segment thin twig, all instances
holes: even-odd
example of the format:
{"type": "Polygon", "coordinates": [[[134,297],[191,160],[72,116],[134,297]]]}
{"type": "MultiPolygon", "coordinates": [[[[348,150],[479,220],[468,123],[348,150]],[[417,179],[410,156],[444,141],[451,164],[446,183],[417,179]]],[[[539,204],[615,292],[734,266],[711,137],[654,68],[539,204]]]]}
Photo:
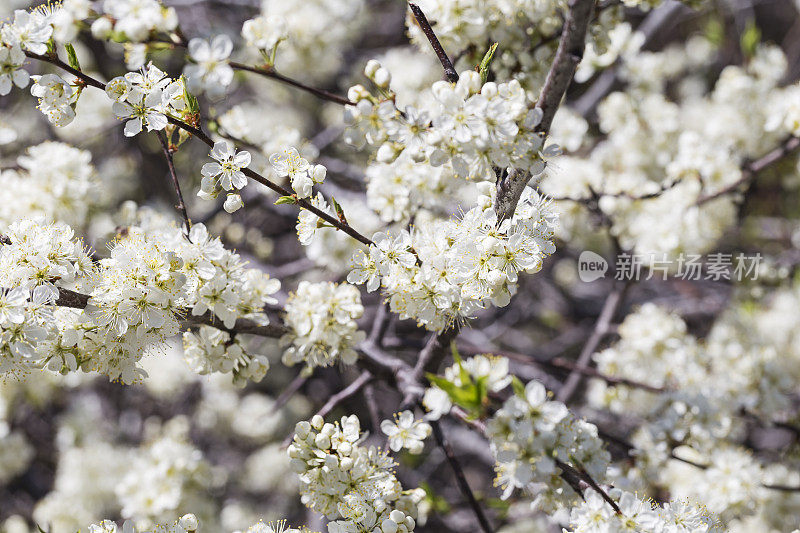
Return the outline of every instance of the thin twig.
{"type": "Polygon", "coordinates": [[[381,420],[380,413],[378,409],[378,401],[376,396],[375,385],[372,381],[364,386],[364,396],[370,417],[370,421],[373,432],[379,431],[381,420]]]}
{"type": "Polygon", "coordinates": [[[576,197],[550,197],[554,201],[566,201],[584,204],[588,204],[597,200],[601,197],[605,197],[620,198],[635,201],[651,199],[659,197],[666,192],[674,188],[677,184],[682,182],[679,180],[675,180],[661,185],[658,190],[652,192],[639,195],[635,195],[625,191],[613,192],[594,191],[595,195],[586,198],[576,197]]]}
{"type": "Polygon", "coordinates": [[[459,488],[471,507],[483,532],[486,533],[492,533],[493,530],[483,510],[470,487],[460,463],[456,457],[452,448],[447,441],[438,421],[430,421],[433,435],[438,445],[444,453],[454,473],[459,488]]]}
{"type": "MultiPolygon", "coordinates": [[[[327,222],[339,230],[346,233],[365,245],[371,245],[372,241],[347,224],[344,223],[337,218],[315,207],[307,199],[298,199],[294,202],[302,208],[306,209],[327,222]]],[[[86,74],[71,67],[56,57],[25,52],[29,57],[53,64],[71,73],[87,84],[105,90],[105,84],[86,74]]],[[[168,122],[190,133],[210,147],[214,147],[214,141],[199,128],[170,115],[166,115],[168,122]]],[[[248,168],[243,168],[242,171],[245,175],[284,196],[294,197],[292,192],[269,180],[258,173],[248,168]]]]}
{"type": "Polygon", "coordinates": [[[43,55],[34,53],[26,50],[25,54],[28,58],[37,59],[37,60],[50,63],[66,71],[80,79],[83,83],[100,89],[105,91],[105,84],[83,73],[83,72],[72,67],[68,64],[64,62],[56,55],[43,55]]]}
{"type": "MultiPolygon", "coordinates": [[[[274,66],[269,65],[259,66],[252,66],[241,63],[230,61],[229,66],[235,70],[252,72],[280,82],[310,93],[324,100],[330,101],[342,105],[355,105],[355,103],[346,98],[335,94],[325,90],[314,87],[279,73],[275,70],[274,66]]],[[[184,48],[189,47],[185,37],[176,36],[179,40],[151,39],[147,42],[156,43],[162,43],[184,48]]]]}
{"type": "MultiPolygon", "coordinates": [[[[628,283],[620,283],[615,286],[609,294],[605,301],[592,333],[583,348],[576,362],[576,368],[587,367],[593,354],[597,348],[600,342],[607,332],[612,319],[623,299],[628,283]]],[[[556,396],[559,401],[566,403],[573,395],[581,381],[583,374],[574,369],[568,377],[562,388],[558,392],[556,396]]]]}
{"type": "Polygon", "coordinates": [[[189,235],[191,228],[191,224],[181,190],[174,164],[173,157],[166,135],[163,131],[157,131],[157,136],[161,144],[167,163],[176,193],[178,200],[176,207],[181,213],[183,217],[185,226],[185,237],[191,242],[189,235]]]}
{"type": "Polygon", "coordinates": [[[620,509],[616,502],[611,498],[605,490],[601,488],[597,482],[583,469],[577,469],[566,463],[556,458],[555,461],[558,468],[565,472],[570,479],[574,479],[576,476],[580,479],[584,481],[604,499],[612,508],[617,514],[622,514],[620,509]]]}
{"type": "Polygon", "coordinates": [[[408,4],[419,26],[429,41],[441,64],[444,70],[446,79],[451,82],[458,82],[459,76],[452,63],[434,32],[426,16],[419,6],[413,3],[408,4]]]}
{"type": "Polygon", "coordinates": [[[760,158],[746,165],[742,170],[742,174],[740,178],[729,185],[718,190],[713,193],[704,195],[697,200],[696,204],[701,205],[720,197],[737,191],[744,186],[748,186],[752,180],[757,174],[795,152],[800,146],[800,138],[792,136],[787,139],[779,146],[760,158]]]}
{"type": "MultiPolygon", "coordinates": [[[[635,31],[644,35],[644,41],[641,48],[645,49],[651,43],[655,36],[659,34],[665,26],[678,24],[681,19],[679,15],[681,11],[689,9],[683,4],[675,0],[667,0],[649,13],[645,19],[635,31]]],[[[572,105],[573,109],[579,114],[585,117],[592,113],[601,100],[618,84],[618,61],[608,67],[572,105]]]]}
{"type": "Polygon", "coordinates": [[[278,81],[314,95],[324,100],[336,103],[344,106],[356,104],[347,98],[306,84],[283,75],[277,72],[274,67],[266,65],[264,66],[252,66],[236,62],[230,62],[229,65],[235,70],[245,71],[253,73],[278,81]]]}
{"type": "Polygon", "coordinates": [[[341,402],[354,395],[366,384],[374,378],[371,372],[365,370],[348,386],[332,396],[328,400],[316,414],[324,418],[328,414],[341,402]]]}
{"type": "Polygon", "coordinates": [[[549,359],[538,358],[528,355],[501,350],[484,350],[462,349],[461,351],[471,355],[490,353],[508,358],[523,364],[533,365],[553,371],[571,371],[578,372],[586,376],[600,379],[611,385],[622,385],[649,391],[655,393],[661,393],[666,392],[666,389],[626,378],[603,373],[591,366],[581,366],[577,362],[560,357],[556,357],[549,359]]]}
{"type": "Polygon", "coordinates": [[[309,377],[300,372],[280,394],[273,405],[273,413],[275,413],[282,409],[294,395],[308,380],[309,377]]]}

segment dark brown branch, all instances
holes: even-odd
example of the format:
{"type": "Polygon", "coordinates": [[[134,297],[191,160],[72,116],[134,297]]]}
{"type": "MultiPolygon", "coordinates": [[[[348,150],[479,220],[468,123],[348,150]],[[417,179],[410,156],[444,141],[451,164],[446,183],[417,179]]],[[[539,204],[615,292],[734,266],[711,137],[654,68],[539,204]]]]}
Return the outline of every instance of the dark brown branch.
{"type": "MultiPolygon", "coordinates": [[[[583,481],[600,495],[612,508],[618,514],[622,514],[620,509],[617,504],[599,484],[583,469],[579,470],[556,458],[555,463],[562,472],[562,477],[575,489],[574,481],[576,478],[583,481]]],[[[583,491],[576,491],[581,494],[583,491]]]]}
{"type": "Polygon", "coordinates": [[[80,309],[85,309],[88,303],[89,296],[66,289],[59,288],[59,296],[55,303],[58,306],[80,309]]]}
{"type": "Polygon", "coordinates": [[[166,135],[163,131],[156,131],[157,135],[167,162],[168,167],[178,200],[176,207],[180,212],[184,220],[186,238],[191,242],[189,235],[191,228],[191,224],[183,197],[175,168],[172,153],[166,135]]]}
{"type": "Polygon", "coordinates": [[[268,65],[262,66],[252,66],[236,62],[230,62],[229,65],[236,70],[251,72],[280,82],[291,86],[314,95],[324,100],[333,102],[343,106],[356,104],[347,98],[306,84],[283,75],[277,72],[274,67],[268,65]]]}
{"type": "Polygon", "coordinates": [[[433,435],[438,445],[444,453],[454,473],[457,483],[462,494],[467,500],[474,513],[482,531],[485,533],[492,533],[493,530],[481,506],[470,487],[465,475],[462,467],[455,455],[452,448],[447,441],[438,421],[430,421],[433,435]]]}
{"type": "Polygon", "coordinates": [[[375,386],[372,381],[364,386],[364,396],[370,416],[370,421],[373,432],[378,431],[380,426],[381,421],[380,414],[378,410],[378,401],[376,395],[375,386]]]}
{"type": "Polygon", "coordinates": [[[246,334],[271,338],[279,338],[284,335],[288,331],[286,327],[280,324],[275,324],[261,325],[252,320],[246,319],[238,319],[232,328],[227,328],[218,317],[209,311],[202,315],[193,315],[189,312],[182,320],[187,325],[209,325],[234,335],[239,334],[246,334]]]}
{"type": "Polygon", "coordinates": [[[55,55],[42,55],[30,52],[31,51],[25,51],[25,55],[29,58],[36,59],[41,61],[50,63],[68,72],[78,78],[83,83],[100,89],[105,91],[105,84],[97,80],[70,66],[55,55]]]}
{"type": "Polygon", "coordinates": [[[449,350],[450,344],[457,336],[460,328],[455,324],[442,331],[432,335],[419,355],[416,363],[413,368],[398,374],[398,383],[404,395],[400,410],[407,409],[416,404],[424,393],[423,378],[426,372],[436,373],[449,350]]]}
{"type": "Polygon", "coordinates": [[[446,79],[451,82],[458,82],[459,76],[452,63],[434,32],[426,16],[419,6],[413,3],[408,4],[419,26],[429,41],[441,64],[444,70],[446,79]]]}
{"type": "MultiPolygon", "coordinates": [[[[259,66],[253,66],[231,61],[229,64],[234,70],[246,71],[258,74],[310,93],[324,100],[330,101],[342,105],[356,105],[345,97],[337,95],[328,91],[311,86],[277,72],[274,67],[269,65],[259,66]]],[[[176,34],[171,40],[159,39],[151,39],[147,42],[168,44],[174,47],[179,47],[184,48],[188,47],[188,42],[184,39],[186,38],[176,34]]]]}

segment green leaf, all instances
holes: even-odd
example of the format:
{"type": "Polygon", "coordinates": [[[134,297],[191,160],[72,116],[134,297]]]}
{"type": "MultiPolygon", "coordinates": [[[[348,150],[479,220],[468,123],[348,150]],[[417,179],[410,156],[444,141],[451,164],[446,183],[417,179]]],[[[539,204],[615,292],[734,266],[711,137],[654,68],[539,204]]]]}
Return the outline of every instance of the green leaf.
{"type": "Polygon", "coordinates": [[[184,88],[185,99],[188,109],[192,114],[196,114],[200,112],[200,106],[197,98],[186,89],[186,80],[185,76],[181,75],[180,80],[184,88]]]}
{"type": "Polygon", "coordinates": [[[755,23],[754,19],[750,19],[745,30],[740,37],[740,47],[743,54],[748,58],[752,58],[755,54],[757,48],[761,40],[761,31],[755,23]]]}
{"type": "Polygon", "coordinates": [[[515,394],[520,397],[525,397],[525,386],[521,380],[516,376],[512,374],[512,388],[515,394]]]}
{"type": "Polygon", "coordinates": [[[339,203],[334,199],[336,198],[331,197],[331,202],[338,219],[342,222],[346,224],[346,218],[343,209],[339,203]]]}
{"type": "Polygon", "coordinates": [[[475,394],[474,387],[459,387],[453,383],[442,377],[431,374],[427,375],[429,381],[447,393],[453,403],[462,407],[472,410],[475,408],[474,402],[475,394]]]}
{"type": "Polygon", "coordinates": [[[433,511],[439,514],[446,514],[450,512],[451,508],[447,500],[434,492],[434,490],[429,483],[423,481],[420,483],[420,487],[424,490],[426,494],[425,498],[430,504],[433,511]]]}
{"type": "Polygon", "coordinates": [[[475,385],[476,397],[476,402],[479,407],[483,406],[485,401],[488,399],[488,384],[489,376],[483,376],[477,380],[475,385]]]}
{"type": "Polygon", "coordinates": [[[455,341],[451,341],[450,345],[452,357],[453,357],[454,361],[460,364],[462,360],[458,351],[455,341]]]}
{"type": "Polygon", "coordinates": [[[81,72],[80,64],[77,55],[73,46],[71,43],[66,43],[65,46],[68,58],[68,62],[71,67],[81,72]]]}
{"type": "Polygon", "coordinates": [[[499,43],[495,42],[490,47],[485,54],[479,65],[479,71],[481,78],[482,83],[486,83],[488,78],[489,68],[499,43]]]}
{"type": "Polygon", "coordinates": [[[295,204],[297,203],[297,199],[293,196],[289,195],[290,196],[282,196],[278,198],[275,202],[275,205],[288,204],[295,204]]]}
{"type": "Polygon", "coordinates": [[[725,36],[725,31],[722,22],[716,18],[711,18],[708,22],[705,28],[705,38],[716,47],[718,47],[724,42],[725,36]]]}

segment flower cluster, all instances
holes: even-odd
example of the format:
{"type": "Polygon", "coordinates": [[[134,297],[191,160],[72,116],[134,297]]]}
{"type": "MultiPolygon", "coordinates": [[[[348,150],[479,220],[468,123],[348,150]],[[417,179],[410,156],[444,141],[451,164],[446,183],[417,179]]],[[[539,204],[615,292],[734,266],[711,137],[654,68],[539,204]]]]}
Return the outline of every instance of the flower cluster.
{"type": "Polygon", "coordinates": [[[110,80],[106,86],[106,93],[113,101],[113,111],[118,118],[126,121],[124,129],[125,136],[135,136],[145,128],[149,131],[166,129],[168,122],[167,116],[183,116],[190,111],[190,100],[183,80],[173,80],[150,62],[141,72],[131,72],[110,80]]]}
{"type": "Polygon", "coordinates": [[[43,54],[47,52],[47,43],[53,33],[52,21],[46,10],[34,10],[30,12],[23,10],[15,10],[13,22],[6,22],[0,28],[0,36],[3,46],[10,48],[12,53],[9,57],[13,62],[9,65],[14,69],[14,57],[20,57],[16,51],[22,50],[37,54],[43,54]]]}
{"type": "Polygon", "coordinates": [[[749,451],[726,445],[720,445],[705,457],[688,453],[683,449],[678,449],[675,453],[682,457],[689,457],[693,460],[706,460],[709,467],[699,474],[696,467],[677,461],[671,462],[662,474],[674,498],[701,502],[724,523],[728,523],[734,518],[751,514],[764,489],[760,484],[764,476],[762,469],[749,451]]]}
{"type": "Polygon", "coordinates": [[[600,531],[667,531],[677,533],[720,533],[724,531],[711,513],[702,506],[692,504],[687,500],[672,501],[662,506],[648,500],[642,500],[632,493],[613,488],[609,493],[621,512],[619,515],[600,494],[591,488],[584,493],[584,500],[571,510],[569,533],[594,533],[600,531]]]}
{"type": "Polygon", "coordinates": [[[0,246],[0,287],[9,288],[21,287],[30,291],[38,287],[42,288],[47,300],[56,300],[59,295],[56,286],[75,289],[82,289],[86,287],[86,278],[93,269],[92,263],[82,243],[74,237],[74,230],[62,223],[45,224],[31,219],[25,219],[9,225],[6,235],[8,244],[0,246]]]}
{"type": "Polygon", "coordinates": [[[194,533],[200,531],[198,520],[196,516],[192,514],[186,514],[176,521],[170,523],[160,524],[147,531],[141,530],[135,527],[132,521],[125,521],[121,529],[115,521],[105,520],[89,526],[88,533],[194,533]]]}
{"type": "Polygon", "coordinates": [[[3,186],[0,190],[0,202],[4,207],[0,220],[0,233],[13,222],[28,217],[43,217],[50,221],[61,221],[77,228],[85,227],[90,212],[101,205],[102,195],[98,188],[98,179],[89,151],[78,149],[63,143],[49,141],[28,148],[26,153],[17,158],[18,168],[2,171],[3,186]]]}
{"type": "Polygon", "coordinates": [[[367,187],[367,204],[386,222],[401,222],[410,220],[411,216],[423,209],[434,210],[456,195],[464,182],[457,180],[452,170],[446,166],[437,166],[417,162],[405,154],[401,155],[391,163],[373,162],[366,169],[367,187]]]}
{"type": "MultiPolygon", "coordinates": [[[[418,162],[428,162],[434,166],[446,165],[460,178],[482,181],[496,181],[496,168],[512,167],[528,170],[535,176],[544,171],[545,157],[559,153],[554,145],[543,148],[544,138],[534,130],[542,119],[542,111],[532,106],[520,84],[515,80],[503,83],[482,83],[479,73],[466,70],[455,84],[444,81],[434,82],[427,100],[419,101],[419,107],[408,106],[402,112],[396,108],[393,99],[382,99],[372,95],[361,86],[351,87],[349,95],[357,104],[346,107],[346,120],[349,125],[345,139],[356,147],[366,143],[378,147],[377,157],[380,162],[389,163],[404,155],[418,162]]],[[[379,67],[373,75],[377,75],[383,70],[379,67]]]]}
{"type": "Polygon", "coordinates": [[[372,533],[409,533],[415,529],[419,496],[415,491],[404,491],[393,472],[395,464],[386,452],[372,447],[367,448],[361,445],[360,422],[356,416],[343,417],[340,423],[333,424],[327,423],[319,416],[315,416],[310,422],[302,421],[297,424],[293,441],[287,450],[293,470],[298,473],[302,484],[302,501],[311,509],[325,515],[330,520],[329,533],[343,533],[351,531],[360,531],[372,533]]]}
{"type": "Polygon", "coordinates": [[[313,81],[325,80],[338,71],[343,64],[344,58],[341,52],[344,44],[361,34],[363,25],[366,20],[365,0],[308,0],[296,3],[288,3],[282,0],[263,0],[261,4],[261,17],[267,17],[275,21],[275,33],[270,35],[263,44],[269,44],[277,35],[284,36],[287,44],[278,56],[276,63],[279,70],[293,76],[300,75],[313,81]],[[310,70],[309,65],[315,65],[310,70]]]}
{"type": "MultiPolygon", "coordinates": [[[[200,451],[194,447],[188,439],[188,427],[183,419],[177,418],[166,424],[161,434],[137,450],[129,470],[116,486],[116,493],[122,508],[121,514],[125,518],[135,518],[145,523],[164,522],[177,514],[177,510],[185,507],[186,503],[195,500],[202,500],[203,489],[211,486],[213,480],[209,465],[200,451]],[[140,490],[143,485],[150,487],[148,491],[140,490]]],[[[185,522],[196,527],[196,519],[192,520],[187,519],[185,522]]]]}
{"type": "Polygon", "coordinates": [[[633,385],[612,385],[593,379],[588,394],[591,405],[637,416],[642,421],[630,440],[636,446],[635,459],[639,475],[654,486],[665,488],[678,496],[701,500],[726,523],[753,512],[757,502],[768,499],[760,485],[768,474],[748,451],[731,444],[720,446],[720,440],[736,441],[743,430],[738,417],[741,412],[757,413],[768,419],[781,420],[791,417],[790,397],[797,379],[796,366],[799,355],[795,347],[796,318],[788,311],[798,304],[797,290],[782,290],[772,295],[758,311],[754,312],[750,301],[735,304],[731,311],[716,322],[703,342],[688,334],[686,324],[677,316],[649,303],[627,317],[619,327],[620,341],[594,356],[599,370],[605,375],[630,381],[633,385]],[[675,456],[708,467],[703,470],[676,460],[675,456]]]}
{"type": "MultiPolygon", "coordinates": [[[[61,224],[43,225],[27,219],[9,227],[8,237],[11,243],[0,248],[0,264],[3,268],[0,286],[19,289],[5,294],[9,342],[4,342],[3,349],[10,352],[3,370],[18,370],[45,363],[52,369],[60,371],[95,370],[129,384],[144,374],[137,364],[143,353],[160,345],[180,330],[178,319],[189,309],[193,315],[208,315],[232,328],[238,318],[248,318],[262,324],[269,322],[263,311],[264,304],[275,301],[269,296],[279,289],[279,283],[256,270],[245,269],[238,255],[225,250],[219,240],[210,238],[203,225],[194,225],[187,240],[177,228],[156,217],[144,215],[140,225],[126,228],[126,235],[117,240],[109,257],[93,263],[69,228],[61,224]],[[85,310],[52,307],[62,289],[75,289],[89,295],[85,310]]],[[[263,375],[265,365],[262,359],[248,357],[231,367],[212,365],[213,370],[227,368],[241,376],[257,378],[263,375]]],[[[67,304],[80,309],[80,300],[67,304]]]]}
{"type": "Polygon", "coordinates": [[[285,18],[281,16],[271,15],[266,16],[262,15],[246,21],[243,24],[241,33],[247,44],[259,50],[266,59],[271,59],[278,44],[287,38],[287,23],[285,18]]]}
{"type": "MultiPolygon", "coordinates": [[[[689,77],[678,102],[664,95],[666,84],[682,72],[697,72],[697,67],[706,63],[716,50],[706,39],[697,36],[683,44],[657,52],[626,56],[623,77],[630,83],[626,91],[610,93],[598,106],[599,127],[605,135],[588,157],[567,156],[559,159],[558,169],[545,177],[541,187],[548,195],[584,200],[591,197],[592,191],[600,196],[598,207],[612,223],[611,232],[617,236],[623,248],[642,254],[673,257],[681,252],[702,253],[710,250],[736,219],[736,194],[699,201],[741,180],[747,159],[757,159],[775,147],[792,132],[790,110],[794,88],[778,88],[786,70],[786,58],[778,48],[761,45],[746,66],[730,66],[725,68],[710,91],[706,92],[706,80],[698,74],[689,77]],[[705,120],[709,116],[725,117],[725,121],[705,120]]],[[[557,208],[570,223],[559,236],[574,242],[585,233],[585,209],[578,202],[557,202],[557,208]]]]}
{"type": "Polygon", "coordinates": [[[515,489],[522,489],[534,497],[534,505],[544,510],[552,510],[561,506],[574,504],[580,497],[561,476],[559,462],[573,466],[588,473],[594,479],[604,479],[611,458],[597,434],[597,427],[574,417],[562,403],[548,400],[547,392],[541,383],[532,380],[525,386],[524,395],[515,394],[504,403],[487,425],[487,433],[496,463],[495,467],[497,474],[496,484],[504,489],[504,498],[508,498],[515,489]]]}
{"type": "Polygon", "coordinates": [[[163,6],[158,0],[103,0],[103,14],[92,23],[91,30],[93,35],[97,38],[123,38],[131,41],[138,42],[146,40],[152,32],[170,32],[176,29],[178,24],[178,17],[174,8],[163,6]]]}
{"type": "Polygon", "coordinates": [[[186,359],[193,371],[203,375],[214,372],[231,373],[235,384],[243,386],[249,381],[257,382],[261,380],[269,369],[269,361],[264,355],[251,355],[245,352],[245,348],[237,337],[233,338],[226,332],[211,326],[202,325],[196,333],[188,331],[183,334],[184,353],[186,359]]]}
{"type": "Polygon", "coordinates": [[[274,153],[270,156],[269,160],[276,174],[280,177],[288,177],[292,188],[295,192],[298,198],[309,198],[312,194],[312,188],[314,184],[321,184],[324,180],[327,174],[327,170],[325,166],[318,164],[312,166],[305,158],[301,157],[296,148],[292,147],[288,147],[279,153],[274,153]]]}
{"type": "Polygon", "coordinates": [[[282,344],[287,346],[283,356],[283,363],[290,366],[301,362],[305,364],[307,370],[320,366],[328,366],[339,360],[346,364],[353,364],[357,357],[355,346],[366,338],[364,332],[359,330],[355,320],[362,316],[364,309],[361,303],[359,291],[351,285],[326,282],[316,283],[302,281],[295,292],[290,295],[285,307],[286,312],[285,321],[290,330],[281,340],[282,344]]]}
{"type": "Polygon", "coordinates": [[[354,258],[354,268],[348,276],[349,283],[366,284],[368,292],[383,287],[393,311],[405,318],[413,318],[430,330],[441,330],[453,323],[468,318],[478,309],[490,303],[499,306],[507,305],[515,291],[519,272],[537,272],[541,267],[543,259],[554,251],[552,237],[555,221],[548,202],[529,189],[524,190],[514,217],[500,221],[492,206],[493,185],[486,183],[484,189],[487,195],[483,203],[467,212],[458,220],[431,221],[427,224],[388,234],[376,234],[367,252],[357,252],[354,258]]]}
{"type": "MultiPolygon", "coordinates": [[[[222,190],[233,191],[242,189],[247,184],[247,179],[242,169],[247,168],[251,162],[251,154],[247,151],[241,151],[237,152],[233,144],[228,141],[218,141],[214,145],[209,155],[217,162],[203,164],[201,172],[203,176],[198,196],[204,199],[212,199],[217,197],[222,190]]],[[[227,212],[232,213],[244,206],[239,193],[229,192],[223,207],[227,212]]]]}
{"type": "Polygon", "coordinates": [[[34,83],[31,88],[31,94],[39,99],[38,107],[53,125],[60,127],[71,123],[75,116],[74,108],[78,93],[62,78],[54,73],[40,76],[33,76],[34,83]]]}

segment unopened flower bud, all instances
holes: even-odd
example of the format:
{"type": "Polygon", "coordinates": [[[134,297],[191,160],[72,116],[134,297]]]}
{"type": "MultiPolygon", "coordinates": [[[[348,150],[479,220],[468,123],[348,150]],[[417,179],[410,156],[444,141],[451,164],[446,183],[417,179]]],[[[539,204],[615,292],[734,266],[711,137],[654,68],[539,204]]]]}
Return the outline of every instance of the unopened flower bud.
{"type": "Polygon", "coordinates": [[[370,59],[365,66],[364,73],[368,79],[373,79],[377,71],[381,68],[381,63],[374,59],[370,59]]]}
{"type": "Polygon", "coordinates": [[[348,91],[348,99],[352,102],[356,103],[364,99],[369,98],[370,94],[361,84],[350,87],[348,91]]]}
{"type": "Polygon", "coordinates": [[[232,213],[238,210],[244,206],[243,202],[239,194],[228,194],[223,206],[226,212],[232,213]]]}
{"type": "Polygon", "coordinates": [[[190,533],[196,531],[198,528],[198,520],[194,514],[186,514],[179,519],[179,525],[190,533]]]}
{"type": "Polygon", "coordinates": [[[91,26],[91,32],[94,38],[99,39],[104,39],[108,37],[111,33],[113,28],[112,23],[110,19],[106,17],[100,17],[93,22],[91,26]]]}
{"type": "Polygon", "coordinates": [[[388,89],[391,81],[391,75],[389,71],[382,67],[377,70],[374,76],[373,80],[376,85],[384,89],[388,89]]]}

